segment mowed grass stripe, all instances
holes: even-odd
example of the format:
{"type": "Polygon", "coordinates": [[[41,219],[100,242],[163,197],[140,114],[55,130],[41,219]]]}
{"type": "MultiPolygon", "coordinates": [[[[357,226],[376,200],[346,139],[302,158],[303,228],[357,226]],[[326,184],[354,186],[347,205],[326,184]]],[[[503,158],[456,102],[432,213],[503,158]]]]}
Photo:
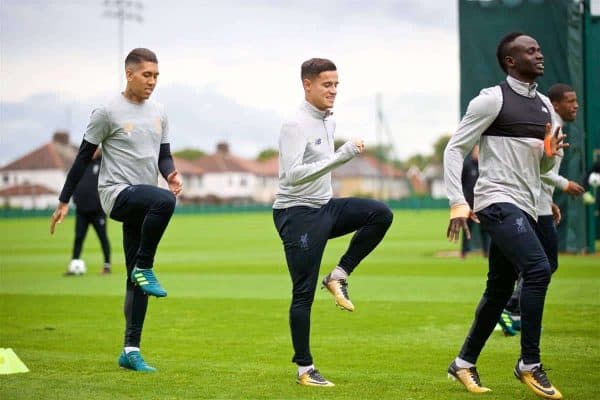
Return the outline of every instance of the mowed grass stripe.
{"type": "MultiPolygon", "coordinates": [[[[440,297],[449,303],[471,303],[483,292],[485,283],[484,277],[464,277],[410,276],[397,277],[383,276],[362,276],[357,272],[353,278],[350,286],[352,297],[357,306],[363,301],[420,302],[426,303],[439,301],[440,297]]],[[[161,282],[169,291],[169,298],[189,297],[194,298],[280,299],[290,299],[291,285],[286,274],[243,274],[169,273],[156,270],[161,282]]],[[[123,296],[125,274],[117,271],[112,277],[101,276],[63,277],[56,273],[43,275],[38,274],[33,278],[25,278],[26,272],[13,273],[3,278],[0,287],[0,294],[64,294],[86,296],[104,295],[109,296],[123,296]]],[[[600,305],[600,296],[594,296],[598,291],[597,283],[588,279],[556,277],[547,298],[547,304],[587,304],[600,305]],[[587,303],[582,300],[582,294],[586,298],[587,303]]],[[[332,299],[328,292],[319,290],[316,296],[316,301],[332,299]]]]}

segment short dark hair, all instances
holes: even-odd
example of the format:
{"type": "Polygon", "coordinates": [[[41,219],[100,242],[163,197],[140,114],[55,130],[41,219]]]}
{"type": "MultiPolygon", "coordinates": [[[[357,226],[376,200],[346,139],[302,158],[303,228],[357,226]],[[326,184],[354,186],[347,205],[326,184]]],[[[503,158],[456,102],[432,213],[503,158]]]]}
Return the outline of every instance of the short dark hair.
{"type": "Polygon", "coordinates": [[[317,76],[322,72],[327,71],[336,71],[337,69],[335,64],[331,61],[327,59],[319,58],[312,58],[302,63],[301,68],[301,80],[308,79],[312,79],[317,76]]]}
{"type": "Polygon", "coordinates": [[[502,70],[506,73],[508,73],[504,60],[507,56],[511,55],[510,52],[510,44],[517,38],[526,34],[519,32],[510,32],[502,38],[498,44],[496,54],[498,62],[502,70]]]}
{"type": "Polygon", "coordinates": [[[132,64],[139,64],[143,62],[150,62],[158,64],[157,56],[154,52],[146,48],[136,48],[132,50],[127,56],[125,60],[125,66],[132,64]]]}
{"type": "Polygon", "coordinates": [[[558,83],[551,86],[548,92],[548,98],[549,98],[551,102],[560,102],[563,98],[566,92],[574,92],[574,89],[570,86],[566,84],[562,83],[558,83]]]}

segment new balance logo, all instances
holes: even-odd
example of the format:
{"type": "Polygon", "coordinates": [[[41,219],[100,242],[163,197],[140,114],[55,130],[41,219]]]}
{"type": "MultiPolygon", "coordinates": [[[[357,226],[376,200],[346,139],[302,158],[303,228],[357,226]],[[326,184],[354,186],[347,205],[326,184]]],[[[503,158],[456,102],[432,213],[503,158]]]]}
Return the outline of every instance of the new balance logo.
{"type": "Polygon", "coordinates": [[[526,228],[524,224],[524,218],[522,217],[515,219],[515,224],[517,233],[522,233],[526,232],[526,228]]]}
{"type": "Polygon", "coordinates": [[[308,233],[306,233],[300,236],[300,247],[304,250],[308,250],[309,246],[308,241],[308,233]]]}

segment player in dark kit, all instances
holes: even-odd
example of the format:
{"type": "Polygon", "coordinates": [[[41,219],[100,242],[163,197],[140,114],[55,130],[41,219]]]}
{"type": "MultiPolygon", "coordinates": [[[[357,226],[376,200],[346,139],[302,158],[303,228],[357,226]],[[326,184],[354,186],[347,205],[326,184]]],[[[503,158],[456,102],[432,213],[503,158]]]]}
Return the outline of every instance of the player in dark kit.
{"type": "Polygon", "coordinates": [[[60,202],[52,216],[50,231],[54,232],[55,224],[62,222],[68,211],[68,201],[98,146],[102,143],[103,161],[101,165],[98,188],[103,209],[112,218],[123,223],[123,243],[127,272],[124,310],[126,322],[124,348],[118,359],[120,367],[143,372],[151,372],[156,370],[145,362],[140,353],[141,336],[148,303],[148,296],[165,297],[167,293],[158,281],[153,271],[154,258],[158,245],[174,211],[175,197],[182,191],[182,181],[174,165],[170,150],[168,122],[163,106],[149,99],[156,85],[159,73],[157,56],[149,49],[139,48],[131,51],[125,61],[127,84],[125,91],[93,111],[77,157],[69,173],[59,198],[60,202]],[[167,180],[169,190],[157,187],[159,173],[167,180]]]}
{"type": "MultiPolygon", "coordinates": [[[[553,195],[555,187],[572,196],[580,196],[584,194],[584,188],[577,183],[559,175],[560,166],[563,158],[562,150],[555,158],[556,160],[553,168],[541,176],[542,182],[542,189],[540,193],[538,205],[538,224],[541,242],[548,257],[552,273],[558,269],[558,233],[556,227],[561,221],[561,213],[559,208],[553,201],[553,195]]],[[[578,109],[577,97],[574,89],[564,83],[558,83],[549,88],[548,95],[555,112],[555,116],[562,131],[565,123],[575,121],[578,109]]],[[[520,330],[521,324],[520,305],[519,300],[523,282],[522,278],[520,278],[501,318],[500,322],[515,330],[520,330]]]]}
{"type": "Polygon", "coordinates": [[[322,284],[334,297],[336,304],[343,310],[354,311],[355,307],[348,295],[348,277],[358,265],[381,241],[392,222],[392,211],[384,204],[375,200],[354,198],[332,198],[331,170],[349,161],[365,149],[362,139],[352,139],[334,151],[335,121],[331,113],[337,92],[338,76],[335,64],[328,59],[309,59],[301,65],[301,76],[305,98],[295,115],[282,125],[279,141],[279,186],[273,208],[274,223],[283,243],[289,272],[293,283],[292,298],[289,315],[294,353],[293,361],[298,365],[297,383],[308,386],[326,387],[335,385],[323,377],[315,367],[309,345],[311,309],[316,289],[322,256],[328,239],[355,232],[346,251],[335,268],[323,279],[322,284]]]}
{"type": "Polygon", "coordinates": [[[458,356],[448,367],[449,376],[461,382],[470,393],[483,393],[491,390],[482,385],[475,365],[513,290],[519,272],[523,277],[523,287],[520,298],[522,317],[521,353],[514,369],[515,376],[529,387],[536,395],[550,399],[562,399],[561,393],[550,382],[540,360],[540,347],[541,324],[546,293],[551,277],[551,267],[541,242],[537,219],[537,209],[541,184],[540,175],[550,170],[560,149],[567,146],[554,119],[550,100],[537,91],[536,78],[544,73],[544,59],[539,45],[535,39],[522,33],[514,32],[503,37],[497,48],[497,60],[508,78],[496,86],[484,89],[471,101],[465,114],[444,152],[445,181],[451,209],[447,235],[450,240],[457,240],[461,230],[470,235],[467,220],[471,218],[481,223],[490,236],[489,267],[486,289],[476,310],[475,318],[458,356]],[[462,194],[460,178],[464,158],[478,141],[480,146],[479,169],[480,174],[474,190],[474,206],[472,211],[462,194]]]}
{"type": "MultiPolygon", "coordinates": [[[[102,209],[98,192],[98,179],[101,162],[101,151],[99,147],[94,154],[92,161],[86,169],[73,194],[73,198],[76,208],[75,236],[72,254],[72,262],[80,259],[83,243],[85,239],[89,225],[92,225],[100,241],[104,258],[102,274],[111,274],[110,245],[107,235],[106,220],[106,215],[102,209]]],[[[67,270],[66,275],[73,275],[73,271],[67,270]]]]}
{"type": "MultiPolygon", "coordinates": [[[[465,158],[461,177],[461,181],[463,193],[467,202],[472,209],[473,206],[475,184],[479,175],[479,170],[478,166],[479,160],[479,146],[475,145],[470,155],[465,158]]],[[[479,231],[480,233],[481,245],[484,257],[487,258],[489,249],[489,237],[485,231],[480,227],[479,231]]],[[[466,258],[467,253],[471,251],[471,239],[467,238],[463,233],[462,237],[461,252],[461,258],[466,258]]],[[[471,232],[475,223],[472,220],[468,220],[469,229],[471,232]]]]}

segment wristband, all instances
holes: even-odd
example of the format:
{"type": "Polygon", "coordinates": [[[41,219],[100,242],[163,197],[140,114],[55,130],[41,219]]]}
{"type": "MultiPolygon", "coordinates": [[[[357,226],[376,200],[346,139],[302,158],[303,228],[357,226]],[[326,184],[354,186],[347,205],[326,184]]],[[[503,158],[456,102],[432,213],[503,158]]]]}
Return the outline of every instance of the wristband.
{"type": "Polygon", "coordinates": [[[552,150],[552,145],[551,141],[552,139],[552,135],[549,135],[544,138],[544,151],[547,157],[554,157],[554,154],[552,150]]]}
{"type": "Polygon", "coordinates": [[[468,204],[456,204],[451,206],[450,213],[450,219],[461,218],[467,218],[470,216],[471,210],[468,204]]]}

